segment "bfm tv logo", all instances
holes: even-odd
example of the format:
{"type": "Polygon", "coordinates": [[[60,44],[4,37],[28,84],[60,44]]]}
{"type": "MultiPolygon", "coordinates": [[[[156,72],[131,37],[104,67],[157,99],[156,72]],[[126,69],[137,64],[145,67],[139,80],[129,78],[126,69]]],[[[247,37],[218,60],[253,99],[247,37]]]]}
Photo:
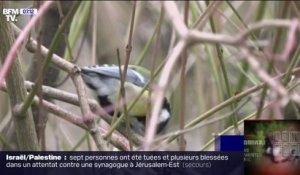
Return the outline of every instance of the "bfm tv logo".
{"type": "Polygon", "coordinates": [[[17,22],[17,20],[16,16],[19,15],[33,15],[37,14],[37,9],[33,8],[29,9],[10,9],[6,8],[2,10],[2,14],[6,16],[6,20],[9,22],[17,22]]]}

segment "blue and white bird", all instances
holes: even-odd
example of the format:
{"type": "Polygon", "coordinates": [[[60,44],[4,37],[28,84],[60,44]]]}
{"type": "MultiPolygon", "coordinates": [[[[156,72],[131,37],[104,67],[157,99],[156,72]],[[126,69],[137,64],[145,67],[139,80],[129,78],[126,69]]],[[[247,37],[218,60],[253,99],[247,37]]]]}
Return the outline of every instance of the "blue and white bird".
{"type": "MultiPolygon", "coordinates": [[[[119,101],[119,95],[121,83],[120,78],[119,67],[115,65],[105,65],[101,66],[95,65],[97,66],[89,66],[81,68],[81,75],[83,79],[86,84],[94,93],[98,101],[102,107],[107,107],[112,105],[119,101]]],[[[140,93],[149,80],[149,76],[147,76],[145,70],[150,72],[144,68],[137,66],[133,66],[129,65],[127,70],[127,74],[125,78],[124,84],[125,94],[126,99],[125,100],[129,106],[140,93]]],[[[144,135],[145,129],[146,115],[148,111],[148,95],[149,91],[147,89],[142,95],[138,101],[134,106],[128,113],[132,121],[130,123],[131,129],[136,133],[140,135],[144,135]]],[[[165,99],[159,117],[157,125],[157,133],[160,133],[165,127],[171,116],[170,111],[170,105],[166,97],[165,99]]],[[[124,107],[120,107],[117,112],[122,113],[124,107]]],[[[115,112],[110,110],[109,114],[113,114],[115,112]]]]}

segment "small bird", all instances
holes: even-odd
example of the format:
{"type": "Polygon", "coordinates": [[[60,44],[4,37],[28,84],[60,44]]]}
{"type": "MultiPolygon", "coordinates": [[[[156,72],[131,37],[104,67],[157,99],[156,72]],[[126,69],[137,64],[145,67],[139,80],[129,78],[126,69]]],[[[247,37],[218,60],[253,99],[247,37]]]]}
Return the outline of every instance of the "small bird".
{"type": "MultiPolygon", "coordinates": [[[[81,68],[81,75],[85,83],[94,93],[100,105],[105,108],[112,105],[119,101],[119,95],[121,83],[120,79],[119,67],[115,65],[96,65],[94,66],[88,66],[81,68]]],[[[149,70],[138,66],[129,65],[128,67],[126,76],[124,82],[125,96],[125,100],[128,107],[140,93],[149,80],[149,70]]],[[[134,106],[128,113],[131,119],[130,124],[131,129],[136,133],[143,136],[145,132],[145,127],[146,117],[148,105],[148,98],[149,91],[146,89],[138,101],[134,106]]],[[[170,105],[166,97],[165,99],[159,117],[157,125],[157,134],[161,132],[165,127],[171,116],[170,111],[170,105]]],[[[123,112],[123,107],[120,107],[117,111],[119,114],[123,112]]],[[[110,111],[109,114],[112,115],[115,111],[110,111]]]]}

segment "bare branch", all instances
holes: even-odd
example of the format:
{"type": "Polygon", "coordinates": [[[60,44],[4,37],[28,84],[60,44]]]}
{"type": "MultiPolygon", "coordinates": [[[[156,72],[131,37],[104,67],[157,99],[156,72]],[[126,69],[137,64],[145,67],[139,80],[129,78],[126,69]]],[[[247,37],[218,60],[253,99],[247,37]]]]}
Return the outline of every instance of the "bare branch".
{"type": "Polygon", "coordinates": [[[186,41],[182,40],[174,47],[173,51],[168,59],[168,60],[162,71],[161,76],[159,80],[158,85],[153,91],[152,100],[151,104],[154,104],[153,109],[151,112],[151,116],[149,122],[149,126],[147,130],[146,129],[144,144],[144,150],[150,150],[150,147],[154,137],[157,126],[156,125],[161,108],[168,82],[171,72],[177,60],[182,52],[186,46],[186,41]]]}
{"type": "MultiPolygon", "coordinates": [[[[53,54],[52,57],[52,62],[58,66],[60,68],[64,70],[70,74],[74,84],[79,97],[79,101],[82,113],[85,121],[88,127],[90,132],[94,139],[99,150],[107,150],[105,143],[99,132],[99,131],[96,126],[93,115],[94,115],[90,110],[88,103],[88,101],[86,98],[85,86],[83,81],[80,75],[80,70],[78,67],[67,61],[55,54],[53,54]]],[[[30,48],[28,48],[32,51],[36,51],[38,46],[36,41],[32,39],[31,38],[29,44],[30,48]]],[[[41,53],[43,56],[47,56],[49,51],[46,47],[42,46],[41,47],[41,53]]],[[[17,34],[18,34],[19,30],[14,24],[13,26],[14,28],[17,34]]]]}
{"type": "MultiPolygon", "coordinates": [[[[161,109],[162,103],[164,97],[167,84],[169,80],[170,74],[179,56],[186,46],[191,44],[212,43],[224,44],[231,45],[240,49],[243,54],[253,70],[253,71],[257,72],[258,76],[264,81],[281,96],[283,100],[282,102],[286,101],[289,97],[295,101],[300,102],[300,97],[297,96],[297,94],[289,95],[286,89],[279,83],[274,80],[261,68],[259,63],[251,53],[248,44],[249,42],[246,37],[251,33],[257,30],[264,28],[288,28],[296,30],[300,30],[299,22],[288,20],[282,20],[278,19],[274,20],[266,20],[255,23],[251,25],[246,29],[242,31],[235,36],[224,34],[216,34],[205,32],[201,32],[193,29],[189,30],[188,29],[183,22],[180,14],[175,2],[166,1],[162,3],[175,29],[179,36],[179,40],[177,44],[174,48],[170,56],[169,56],[161,74],[158,84],[155,90],[155,96],[152,100],[152,104],[154,104],[151,114],[149,126],[146,131],[144,143],[144,150],[150,150],[150,146],[155,134],[156,126],[157,121],[159,113],[161,109]]],[[[289,50],[292,47],[288,47],[289,50]]]]}
{"type": "Polygon", "coordinates": [[[182,39],[183,38],[188,35],[188,29],[187,27],[182,20],[178,20],[181,19],[183,19],[180,14],[178,9],[174,1],[164,1],[163,4],[163,6],[168,14],[172,23],[173,24],[176,31],[182,39]]]}
{"type": "Polygon", "coordinates": [[[254,55],[250,53],[250,52],[247,48],[242,46],[240,49],[241,52],[245,57],[247,61],[251,67],[264,82],[266,82],[269,87],[278,93],[282,99],[282,104],[286,104],[288,100],[289,97],[295,101],[299,103],[300,103],[300,98],[297,94],[289,95],[287,90],[277,81],[273,79],[272,78],[265,70],[260,67],[260,63],[257,60],[254,55]]]}
{"type": "Polygon", "coordinates": [[[286,61],[288,58],[293,48],[294,48],[296,37],[297,26],[299,25],[299,21],[296,19],[294,19],[291,24],[289,30],[288,34],[287,35],[286,45],[285,48],[280,56],[280,59],[286,61]]]}
{"type": "MultiPolygon", "coordinates": [[[[58,106],[58,105],[52,103],[45,100],[44,101],[43,99],[41,104],[44,109],[58,117],[63,119],[85,130],[88,130],[86,123],[82,118],[82,117],[75,114],[58,106]]],[[[79,106],[79,102],[78,97],[77,95],[60,90],[50,87],[46,86],[42,86],[43,93],[47,96],[59,100],[73,104],[79,106]]],[[[128,140],[123,136],[117,133],[113,133],[110,142],[116,147],[122,150],[130,150],[128,140]]],[[[89,104],[93,107],[95,111],[97,110],[99,106],[95,100],[93,100],[89,99],[89,104]]],[[[104,137],[107,132],[108,132],[106,129],[99,127],[96,129],[101,131],[101,137],[104,137]]],[[[30,90],[33,83],[28,81],[25,81],[25,85],[28,90],[30,90]]],[[[33,105],[39,105],[39,99],[36,95],[33,100],[33,105]]],[[[2,90],[7,91],[6,84],[4,84],[4,86],[2,90]]],[[[107,118],[103,119],[108,123],[110,124],[110,120],[107,118]]]]}

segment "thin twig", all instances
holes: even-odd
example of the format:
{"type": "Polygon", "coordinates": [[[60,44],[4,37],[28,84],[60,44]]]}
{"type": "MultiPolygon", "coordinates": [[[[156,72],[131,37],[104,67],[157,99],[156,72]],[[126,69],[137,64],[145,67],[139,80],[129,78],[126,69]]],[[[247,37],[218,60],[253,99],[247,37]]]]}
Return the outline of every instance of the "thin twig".
{"type": "MultiPolygon", "coordinates": [[[[181,56],[181,65],[180,84],[180,109],[179,124],[179,128],[182,130],[184,128],[185,124],[185,112],[186,96],[185,92],[186,88],[186,80],[185,76],[187,60],[187,49],[185,48],[182,53],[181,56]]],[[[189,2],[187,1],[185,1],[184,8],[184,22],[186,26],[188,26],[188,22],[189,6],[189,2]]],[[[180,151],[184,151],[186,148],[186,142],[184,138],[184,134],[180,134],[179,137],[179,149],[180,151]]]]}
{"type": "Polygon", "coordinates": [[[97,126],[96,123],[94,115],[91,111],[89,107],[88,102],[84,84],[81,76],[80,75],[80,69],[75,67],[74,68],[74,72],[75,73],[71,74],[71,77],[76,88],[76,89],[79,99],[82,114],[85,122],[88,127],[89,131],[93,138],[96,144],[99,151],[101,150],[102,151],[108,150],[108,149],[103,138],[100,133],[100,131],[97,126]]]}
{"type": "MultiPolygon", "coordinates": [[[[121,83],[121,88],[120,92],[121,92],[122,99],[126,100],[126,94],[124,86],[126,79],[127,75],[127,71],[130,58],[130,56],[132,48],[132,39],[134,28],[134,23],[136,8],[136,1],[133,1],[131,18],[130,25],[130,30],[128,40],[128,42],[126,46],[126,54],[125,65],[124,63],[122,74],[120,79],[121,83]]],[[[129,142],[130,148],[130,150],[133,150],[132,142],[132,138],[130,130],[130,117],[132,117],[128,115],[128,112],[126,103],[125,102],[123,107],[124,109],[124,115],[126,119],[126,125],[129,142]]]]}
{"type": "Polygon", "coordinates": [[[218,6],[220,6],[222,2],[223,1],[212,1],[207,7],[202,15],[200,15],[200,17],[192,26],[192,28],[199,29],[197,30],[202,30],[210,16],[212,16],[212,14],[216,12],[216,8],[218,11],[218,6]]]}
{"type": "Polygon", "coordinates": [[[144,150],[150,150],[150,146],[154,137],[155,133],[157,127],[156,124],[158,120],[159,113],[161,109],[164,96],[167,85],[170,75],[170,73],[174,66],[178,58],[186,46],[186,42],[185,41],[181,41],[177,43],[178,44],[174,47],[174,51],[171,54],[162,71],[160,79],[158,83],[158,84],[154,90],[156,91],[155,97],[152,100],[153,108],[151,112],[151,115],[148,129],[146,130],[144,144],[144,150]]]}
{"type": "Polygon", "coordinates": [[[168,14],[170,19],[172,22],[176,31],[180,37],[181,38],[185,38],[187,35],[189,31],[187,27],[182,20],[178,20],[182,18],[176,5],[175,2],[171,1],[164,1],[163,4],[163,6],[168,14]]]}
{"type": "Polygon", "coordinates": [[[298,25],[299,27],[299,20],[295,19],[294,20],[293,18],[292,23],[289,28],[288,35],[287,33],[287,38],[286,42],[285,47],[280,56],[280,59],[284,61],[286,61],[288,58],[291,52],[294,47],[297,35],[296,31],[297,27],[298,25]]]}
{"type": "MultiPolygon", "coordinates": [[[[219,63],[221,70],[224,82],[225,88],[225,90],[228,96],[230,97],[233,95],[232,88],[230,85],[228,76],[228,72],[224,61],[224,58],[221,46],[220,44],[216,43],[215,46],[217,54],[217,57],[219,61],[219,63]]],[[[237,135],[241,132],[238,130],[237,119],[237,113],[233,113],[233,114],[234,115],[230,116],[231,120],[235,127],[235,132],[237,135]]],[[[211,29],[213,33],[217,33],[215,25],[215,22],[213,16],[211,16],[209,20],[210,22],[211,29]]],[[[233,112],[237,105],[234,101],[230,106],[230,107],[233,112]]],[[[206,3],[208,4],[207,0],[206,3]]]]}
{"type": "Polygon", "coordinates": [[[150,76],[149,83],[150,87],[148,90],[148,106],[146,118],[146,122],[145,131],[148,130],[150,118],[151,114],[152,106],[151,100],[153,91],[152,91],[153,89],[151,87],[153,84],[155,77],[155,72],[156,62],[158,55],[158,51],[161,35],[160,37],[161,31],[161,30],[163,19],[165,15],[165,12],[163,7],[161,4],[159,20],[157,25],[156,28],[155,33],[156,39],[153,51],[152,61],[151,63],[150,76]]]}
{"type": "MultiPolygon", "coordinates": [[[[63,119],[79,127],[88,131],[89,130],[87,126],[85,121],[82,118],[82,117],[75,114],[57,105],[52,103],[45,100],[41,100],[41,104],[43,108],[44,109],[58,117],[63,119]]],[[[42,88],[44,95],[49,97],[79,106],[79,100],[77,95],[60,90],[50,87],[46,86],[42,86],[42,88]]],[[[118,148],[122,150],[129,150],[129,144],[124,137],[118,134],[114,133],[113,133],[111,138],[112,139],[108,141],[118,148]]],[[[96,110],[99,106],[95,100],[89,99],[89,104],[96,110]]],[[[33,100],[33,105],[38,105],[40,104],[40,100],[36,95],[33,100]]],[[[101,137],[105,137],[104,136],[107,132],[108,131],[100,127],[96,128],[101,131],[101,137]]],[[[26,81],[25,84],[27,89],[31,89],[32,84],[34,83],[26,81]]],[[[6,84],[4,84],[4,86],[2,90],[6,91],[6,84]]]]}

